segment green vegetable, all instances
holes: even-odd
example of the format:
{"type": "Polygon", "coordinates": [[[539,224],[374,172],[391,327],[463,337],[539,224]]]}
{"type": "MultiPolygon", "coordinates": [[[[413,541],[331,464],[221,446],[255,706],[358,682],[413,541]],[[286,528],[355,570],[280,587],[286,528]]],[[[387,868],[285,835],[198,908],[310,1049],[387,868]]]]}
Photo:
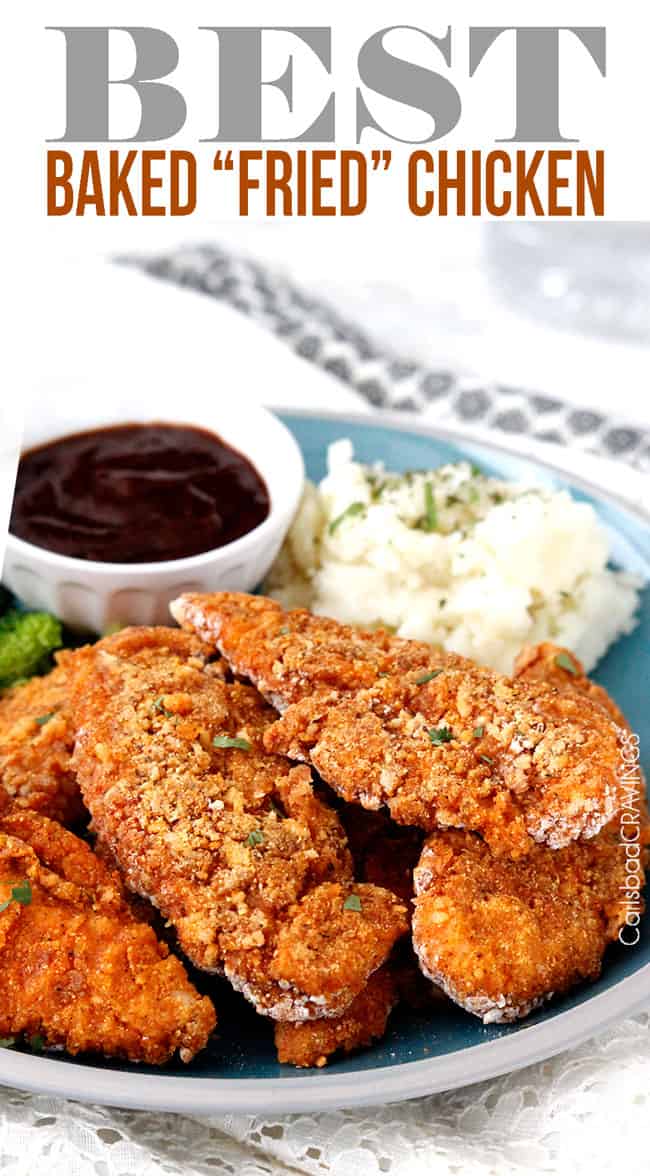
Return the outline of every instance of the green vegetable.
{"type": "Polygon", "coordinates": [[[441,726],[443,727],[429,729],[428,734],[430,740],[433,745],[440,745],[449,742],[454,738],[452,732],[447,726],[441,726]]]}
{"type": "Polygon", "coordinates": [[[426,673],[416,679],[416,685],[423,685],[427,683],[435,678],[442,673],[442,669],[440,668],[426,673]]]}
{"type": "Polygon", "coordinates": [[[11,1048],[15,1043],[15,1037],[0,1037],[0,1047],[5,1048],[11,1048]]]}
{"type": "Polygon", "coordinates": [[[62,630],[60,622],[54,617],[44,612],[21,612],[12,608],[0,618],[0,687],[6,687],[21,679],[28,678],[49,668],[49,657],[53,651],[62,646],[62,630]]]}
{"type": "Polygon", "coordinates": [[[22,882],[12,886],[10,898],[0,905],[0,913],[4,912],[14,901],[22,905],[29,905],[32,900],[32,896],[31,885],[28,878],[22,882]]]}
{"type": "Polygon", "coordinates": [[[564,669],[571,673],[572,675],[577,676],[579,672],[576,666],[568,654],[563,652],[559,654],[554,658],[554,662],[557,667],[564,669]]]}
{"type": "Polygon", "coordinates": [[[213,746],[217,748],[232,748],[247,751],[251,750],[251,745],[249,741],[243,738],[234,738],[227,736],[215,736],[213,739],[213,746]]]}
{"type": "Polygon", "coordinates": [[[167,718],[175,718],[174,713],[165,708],[162,696],[154,701],[154,708],[157,712],[161,713],[167,718]]]}
{"type": "Polygon", "coordinates": [[[366,506],[363,502],[355,501],[348,506],[340,515],[330,522],[328,529],[330,535],[334,533],[345,519],[351,517],[360,515],[365,511],[366,506]]]}
{"type": "Polygon", "coordinates": [[[54,716],[56,712],[50,712],[50,713],[39,716],[34,719],[34,722],[39,726],[43,726],[49,722],[54,716]]]}
{"type": "Polygon", "coordinates": [[[421,525],[422,529],[428,532],[432,532],[436,530],[438,521],[437,517],[437,513],[432,484],[427,481],[424,486],[425,510],[425,515],[421,525]]]}
{"type": "Polygon", "coordinates": [[[491,767],[494,763],[494,759],[488,755],[482,754],[478,758],[491,767]]]}
{"type": "Polygon", "coordinates": [[[343,903],[343,909],[353,911],[360,913],[362,910],[362,905],[361,898],[355,894],[350,894],[343,903]]]}
{"type": "Polygon", "coordinates": [[[264,836],[261,830],[252,830],[249,834],[246,840],[246,843],[249,847],[254,848],[264,843],[264,836]]]}
{"type": "Polygon", "coordinates": [[[473,731],[474,738],[482,738],[485,730],[484,726],[477,726],[473,731]]]}
{"type": "Polygon", "coordinates": [[[30,1037],[29,1042],[31,1049],[35,1052],[42,1052],[45,1044],[44,1039],[39,1033],[30,1037]]]}

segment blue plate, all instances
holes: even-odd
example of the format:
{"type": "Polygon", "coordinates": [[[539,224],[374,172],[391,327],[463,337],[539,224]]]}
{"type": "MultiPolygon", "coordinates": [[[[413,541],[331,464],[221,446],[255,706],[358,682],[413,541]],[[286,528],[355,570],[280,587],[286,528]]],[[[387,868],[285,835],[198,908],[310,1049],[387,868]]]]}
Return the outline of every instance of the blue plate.
{"type": "MultiPolygon", "coordinates": [[[[477,1081],[530,1063],[565,1049],[650,1002],[650,919],[642,922],[640,943],[634,947],[614,946],[607,954],[600,980],[584,985],[515,1026],[487,1026],[449,1003],[425,1014],[396,1010],[385,1038],[374,1048],[329,1065],[326,1070],[302,1071],[276,1063],[271,1028],[225,985],[194,976],[200,988],[215,995],[220,1030],[208,1049],[191,1066],[169,1066],[159,1070],[113,1063],[35,1056],[25,1051],[0,1049],[0,1082],[96,1102],[201,1113],[213,1111],[283,1112],[389,1102],[477,1081]]],[[[471,441],[390,414],[376,418],[291,412],[282,416],[299,441],[311,480],[324,476],[327,445],[343,436],[352,439],[356,456],[365,463],[381,459],[390,469],[428,468],[467,456],[488,473],[570,490],[575,497],[592,504],[609,532],[613,563],[650,581],[650,536],[648,519],[594,487],[548,465],[521,458],[508,449],[471,441]]],[[[614,696],[640,738],[646,772],[650,734],[650,717],[647,703],[650,678],[650,590],[644,590],[638,628],[617,642],[600,664],[594,676],[614,696]]]]}

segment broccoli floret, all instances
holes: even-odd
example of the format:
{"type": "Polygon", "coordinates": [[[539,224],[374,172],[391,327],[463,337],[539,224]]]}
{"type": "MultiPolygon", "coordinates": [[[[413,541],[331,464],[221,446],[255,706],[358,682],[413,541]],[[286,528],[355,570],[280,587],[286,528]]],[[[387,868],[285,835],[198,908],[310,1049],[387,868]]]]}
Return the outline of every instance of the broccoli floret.
{"type": "Polygon", "coordinates": [[[43,612],[21,612],[15,609],[11,609],[0,618],[0,688],[6,687],[49,668],[49,660],[51,653],[62,645],[62,630],[60,622],[50,614],[43,612]]]}

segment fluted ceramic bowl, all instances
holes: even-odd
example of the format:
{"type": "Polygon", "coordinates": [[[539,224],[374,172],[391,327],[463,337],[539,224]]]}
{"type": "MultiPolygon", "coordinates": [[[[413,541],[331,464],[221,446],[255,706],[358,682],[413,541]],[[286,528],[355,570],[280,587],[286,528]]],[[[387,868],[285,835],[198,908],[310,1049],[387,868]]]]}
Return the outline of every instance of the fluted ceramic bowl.
{"type": "Polygon", "coordinates": [[[267,518],[247,534],[223,546],[201,554],[177,560],[126,564],[75,559],[37,546],[9,534],[2,580],[26,607],[48,610],[74,629],[100,633],[115,625],[170,623],[168,602],[184,591],[251,590],[264,578],[277,554],[298,505],[304,481],[304,465],[301,452],[290,430],[274,415],[260,406],[236,400],[179,397],[179,409],[159,412],[153,395],[139,408],[103,410],[94,406],[64,415],[54,411],[26,424],[23,449],[30,449],[69,434],[117,424],[167,421],[209,429],[251,461],[267,484],[271,507],[267,518]]]}

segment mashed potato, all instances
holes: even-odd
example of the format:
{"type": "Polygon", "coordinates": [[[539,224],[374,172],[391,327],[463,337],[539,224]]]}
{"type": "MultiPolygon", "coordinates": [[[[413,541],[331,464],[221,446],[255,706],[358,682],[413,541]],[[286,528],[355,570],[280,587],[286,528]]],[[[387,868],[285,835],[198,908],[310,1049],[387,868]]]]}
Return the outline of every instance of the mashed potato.
{"type": "Polygon", "coordinates": [[[465,462],[400,475],[354,462],[352,444],[344,439],[329,447],[327,476],[318,487],[307,484],[300,509],[266,584],[267,592],[288,607],[306,606],[315,612],[366,627],[382,625],[401,636],[436,643],[508,674],[522,644],[550,640],[571,648],[590,670],[616,637],[633,629],[639,582],[634,576],[607,568],[608,538],[590,505],[575,501],[568,492],[514,484],[489,477],[465,462]]]}

